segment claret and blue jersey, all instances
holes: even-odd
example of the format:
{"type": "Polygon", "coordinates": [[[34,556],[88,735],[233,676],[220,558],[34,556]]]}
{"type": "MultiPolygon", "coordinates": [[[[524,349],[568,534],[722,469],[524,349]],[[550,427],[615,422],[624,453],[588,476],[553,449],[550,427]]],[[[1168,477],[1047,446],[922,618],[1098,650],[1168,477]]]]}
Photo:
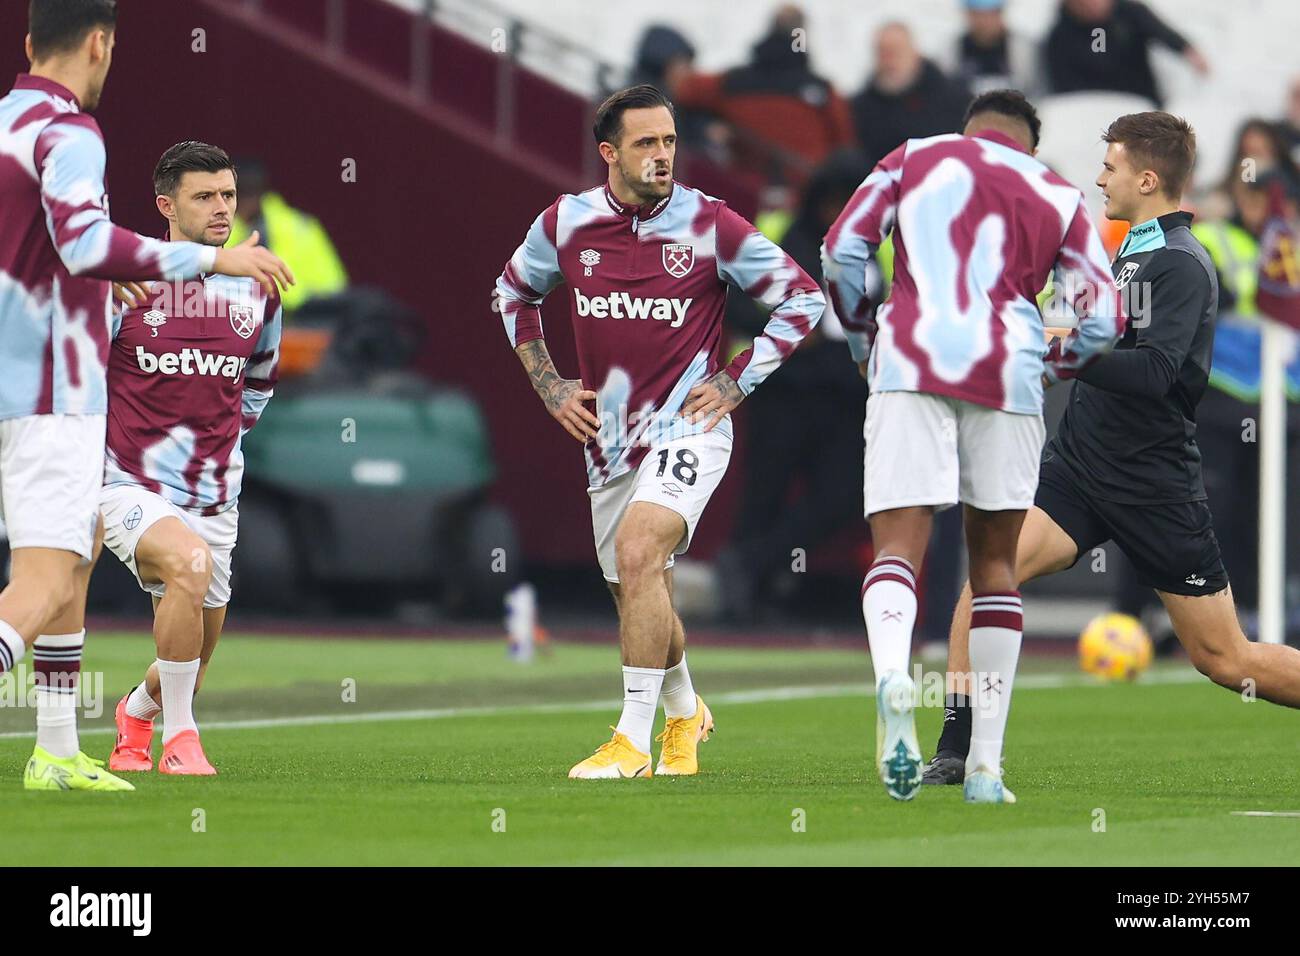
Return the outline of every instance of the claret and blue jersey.
{"type": "Polygon", "coordinates": [[[705,424],[691,426],[678,415],[689,390],[721,370],[722,323],[729,283],[771,310],[763,333],[724,368],[746,395],[783,362],[818,322],[825,303],[820,289],[786,253],[722,202],[676,182],[667,198],[647,207],[625,205],[605,186],[561,197],[537,218],[496,284],[499,308],[512,345],[516,347],[543,335],[539,304],[559,283],[566,283],[583,385],[598,392],[597,413],[603,423],[598,436],[585,447],[590,486],[597,487],[637,466],[652,445],[701,430],[705,424]]]}
{"type": "Polygon", "coordinates": [[[254,279],[211,275],[196,280],[151,288],[151,301],[115,317],[108,372],[108,410],[105,485],[129,484],[142,486],[180,507],[204,514],[220,513],[235,504],[241,489],[243,470],[242,436],[255,424],[271,396],[276,382],[283,315],[278,295],[268,296],[254,279]]]}
{"type": "Polygon", "coordinates": [[[101,130],[69,90],[47,79],[23,74],[0,103],[0,279],[0,351],[6,363],[0,379],[0,419],[49,414],[104,414],[106,405],[105,370],[109,346],[110,280],[184,279],[214,266],[216,249],[187,242],[169,243],[143,237],[110,222],[104,178],[106,159],[101,130]]]}
{"type": "Polygon", "coordinates": [[[1009,412],[1038,415],[1042,406],[1042,378],[1070,378],[1115,342],[1123,327],[1123,313],[1101,239],[1091,221],[1081,193],[1001,132],[983,131],[974,136],[951,134],[907,141],[884,158],[860,186],[828,233],[822,252],[829,290],[856,360],[870,359],[869,378],[872,391],[913,391],[945,396],[1009,412]],[[1051,275],[1080,320],[1077,328],[1056,352],[1046,349],[1036,296],[1051,275]],[[884,285],[876,259],[877,249],[891,233],[895,256],[893,281],[888,300],[882,303],[884,285]]]}

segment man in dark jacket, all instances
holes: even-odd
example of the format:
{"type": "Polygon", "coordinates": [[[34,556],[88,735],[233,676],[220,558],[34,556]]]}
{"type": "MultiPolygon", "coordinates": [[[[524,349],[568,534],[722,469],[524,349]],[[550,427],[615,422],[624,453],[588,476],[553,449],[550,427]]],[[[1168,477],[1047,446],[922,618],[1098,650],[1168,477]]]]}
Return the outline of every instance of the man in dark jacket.
{"type": "MultiPolygon", "coordinates": [[[[861,468],[863,423],[866,387],[849,355],[837,320],[823,312],[823,323],[750,399],[743,493],[732,544],[718,556],[723,616],[736,622],[753,620],[759,611],[759,599],[779,571],[791,568],[793,548],[801,548],[808,554],[846,527],[856,526],[862,512],[862,484],[845,478],[861,468]],[[771,397],[761,394],[771,387],[771,397]]],[[[820,284],[822,278],[820,251],[821,240],[869,169],[857,153],[842,152],[830,158],[810,179],[797,215],[779,241],[783,249],[820,284]]],[[[768,320],[747,296],[728,296],[727,320],[734,330],[748,336],[768,320]]]]}
{"type": "Polygon", "coordinates": [[[777,182],[801,185],[811,171],[831,153],[852,144],[852,128],[847,104],[829,82],[812,71],[804,40],[804,16],[798,7],[787,5],[777,11],[768,32],[754,47],[751,63],[716,75],[692,74],[677,81],[671,90],[676,107],[709,112],[728,122],[739,134],[732,146],[738,165],[756,171],[777,182]]]}
{"type": "Polygon", "coordinates": [[[1058,18],[1045,40],[1044,63],[1052,93],[1066,93],[1087,90],[1103,90],[1131,93],[1145,97],[1159,108],[1162,102],[1150,61],[1149,48],[1155,42],[1180,54],[1202,75],[1210,71],[1203,55],[1185,38],[1138,0],[1063,0],[1058,18]]]}
{"type": "Polygon", "coordinates": [[[906,25],[892,21],[881,28],[875,37],[875,68],[867,87],[853,100],[853,114],[859,142],[871,166],[906,140],[949,132],[960,128],[970,97],[969,91],[961,84],[948,78],[935,64],[920,54],[906,25]]]}

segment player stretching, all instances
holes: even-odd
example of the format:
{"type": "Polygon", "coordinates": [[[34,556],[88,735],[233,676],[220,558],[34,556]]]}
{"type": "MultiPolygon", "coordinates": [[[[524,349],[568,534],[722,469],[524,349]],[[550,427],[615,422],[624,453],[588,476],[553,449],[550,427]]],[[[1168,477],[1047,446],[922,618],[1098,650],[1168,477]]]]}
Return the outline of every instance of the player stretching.
{"type": "MultiPolygon", "coordinates": [[[[147,296],[145,304],[126,310],[115,327],[108,371],[107,465],[101,506],[107,547],[134,573],[142,588],[153,596],[157,658],[142,682],[118,703],[115,715],[119,737],[108,764],[113,771],[151,770],[153,718],[161,711],[164,725],[159,773],[212,776],[216,772],[203,754],[191,702],[220,637],[230,595],[231,557],[237,538],[238,500],[243,474],[242,436],[255,424],[274,390],[282,325],[280,298],[249,279],[210,276],[147,296]]],[[[235,169],[225,151],[203,143],[183,142],[164,152],[153,174],[157,207],[169,224],[169,239],[220,247],[228,239],[237,202],[235,169]]]]}
{"type": "Polygon", "coordinates": [[[84,614],[85,586],[97,545],[99,497],[103,479],[110,280],[180,279],[207,271],[253,276],[268,284],[292,279],[276,256],[251,244],[223,251],[191,243],[163,243],[117,227],[110,221],[104,184],[105,150],[98,124],[86,113],[98,104],[112,60],[117,7],[113,0],[32,0],[26,46],[31,69],[0,102],[0,349],[4,365],[0,380],[0,502],[13,551],[11,581],[0,594],[0,673],[11,670],[32,644],[37,688],[37,743],[24,771],[24,787],[42,790],[129,790],[134,788],[80,752],[76,728],[75,693],[85,628],[50,627],[67,613],[79,622],[84,614]]]}
{"type": "MultiPolygon", "coordinates": [[[[1019,536],[1016,573],[1018,583],[1071,567],[1081,555],[1111,539],[1131,560],[1141,581],[1156,590],[1193,665],[1217,684],[1241,693],[1252,681],[1258,697],[1300,708],[1300,651],[1286,646],[1251,642],[1242,633],[1207,505],[1196,438],[1195,410],[1208,382],[1218,295],[1217,276],[1209,255],[1190,232],[1191,214],[1179,211],[1181,195],[1195,160],[1195,134],[1183,119],[1158,111],[1121,116],[1106,131],[1107,152],[1097,184],[1105,195],[1107,218],[1133,222],[1112,266],[1132,316],[1118,347],[1079,375],[1057,434],[1044,448],[1037,495],[1019,536]]],[[[960,711],[946,724],[926,782],[956,783],[956,769],[972,741],[967,716],[960,711]]],[[[953,615],[948,666],[953,689],[960,690],[974,650],[969,585],[953,615]]]]}
{"type": "Polygon", "coordinates": [[[1022,613],[1014,566],[1016,541],[1025,511],[1032,503],[1043,436],[1041,380],[1072,376],[1119,335],[1119,305],[1100,238],[1090,221],[1081,193],[1033,158],[1041,127],[1034,108],[1016,91],[994,91],[977,98],[968,110],[964,132],[908,141],[884,158],[865,180],[827,235],[823,252],[832,300],[846,327],[852,352],[870,383],[866,423],[865,499],[876,557],[863,582],[862,601],[877,688],[877,763],[887,792],[897,800],[911,799],[922,781],[913,715],[915,687],[906,670],[917,607],[914,576],[924,557],[934,511],[962,501],[975,610],[972,664],[989,679],[980,689],[985,709],[966,776],[966,799],[978,802],[1011,802],[1015,797],[1001,785],[1000,751],[1022,630],[1022,613]],[[1035,298],[1054,268],[1082,321],[1045,368],[1043,326],[1035,298]],[[874,253],[892,229],[896,256],[890,301],[876,311],[881,284],[874,253]]]}
{"type": "Polygon", "coordinates": [[[673,555],[685,553],[704,508],[727,468],[732,446],[731,410],[784,360],[819,320],[825,301],[816,285],[789,257],[722,202],[672,180],[676,137],[673,105],[653,86],[637,86],[612,95],[598,109],[593,132],[608,168],[608,183],[577,195],[563,195],[537,218],[497,282],[498,302],[511,342],[550,414],[584,445],[597,556],[619,612],[625,694],[622,714],[612,739],[570,770],[570,777],[651,777],[651,731],[661,695],[666,719],[657,774],[697,773],[697,744],[713,730],[711,713],[694,691],[685,658],[685,634],[671,602],[673,555]],[[562,279],[569,284],[580,379],[561,379],[543,340],[539,304],[562,279]],[[723,369],[719,357],[723,312],[729,281],[772,311],[762,336],[723,369]]]}

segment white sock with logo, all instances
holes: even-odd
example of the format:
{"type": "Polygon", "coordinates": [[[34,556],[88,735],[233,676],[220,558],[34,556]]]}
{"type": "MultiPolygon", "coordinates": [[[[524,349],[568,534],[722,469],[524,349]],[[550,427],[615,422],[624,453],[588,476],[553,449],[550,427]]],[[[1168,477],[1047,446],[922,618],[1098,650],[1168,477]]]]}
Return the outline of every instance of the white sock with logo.
{"type": "Polygon", "coordinates": [[[157,663],[163,700],[163,741],[164,745],[180,732],[187,730],[197,730],[192,711],[192,703],[201,659],[181,662],[158,659],[157,663]]]}
{"type": "Polygon", "coordinates": [[[661,695],[665,716],[670,718],[677,717],[692,717],[696,714],[697,704],[696,695],[687,666],[685,653],[679,663],[665,670],[661,690],[661,695]]]}
{"type": "Polygon", "coordinates": [[[665,673],[664,669],[624,666],[622,670],[625,691],[623,711],[616,729],[627,737],[636,748],[646,754],[650,754],[653,726],[665,673]]]}
{"type": "Polygon", "coordinates": [[[6,622],[0,619],[0,674],[12,671],[16,665],[23,657],[26,651],[26,643],[20,634],[6,622]]]}
{"type": "Polygon", "coordinates": [[[141,720],[152,721],[162,708],[147,691],[146,682],[142,682],[133,689],[128,697],[125,709],[126,715],[141,720]]]}
{"type": "Polygon", "coordinates": [[[972,699],[972,728],[970,749],[966,765],[968,773],[982,767],[1000,774],[1002,749],[1023,632],[1023,614],[1021,597],[1017,591],[973,595],[969,646],[970,664],[975,683],[972,699]]]}
{"type": "Polygon", "coordinates": [[[79,750],[76,714],[80,669],[85,633],[83,629],[72,634],[40,635],[33,645],[33,664],[37,679],[35,691],[37,730],[37,745],[55,757],[68,758],[75,756],[79,750]]]}
{"type": "Polygon", "coordinates": [[[887,672],[895,669],[907,675],[913,629],[917,614],[917,602],[914,572],[909,562],[897,556],[877,556],[864,579],[862,593],[862,603],[875,679],[877,686],[887,672]]]}

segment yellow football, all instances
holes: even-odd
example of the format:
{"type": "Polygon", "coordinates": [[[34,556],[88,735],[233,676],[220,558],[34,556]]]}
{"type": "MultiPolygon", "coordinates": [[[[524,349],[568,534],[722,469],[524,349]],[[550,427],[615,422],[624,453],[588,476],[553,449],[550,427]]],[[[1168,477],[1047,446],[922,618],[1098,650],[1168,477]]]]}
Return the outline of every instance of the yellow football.
{"type": "Polygon", "coordinates": [[[1080,665],[1085,672],[1110,680],[1132,680],[1148,668],[1153,656],[1153,645],[1149,636],[1139,621],[1130,615],[1115,613],[1107,613],[1094,618],[1081,633],[1078,645],[1080,665]]]}

